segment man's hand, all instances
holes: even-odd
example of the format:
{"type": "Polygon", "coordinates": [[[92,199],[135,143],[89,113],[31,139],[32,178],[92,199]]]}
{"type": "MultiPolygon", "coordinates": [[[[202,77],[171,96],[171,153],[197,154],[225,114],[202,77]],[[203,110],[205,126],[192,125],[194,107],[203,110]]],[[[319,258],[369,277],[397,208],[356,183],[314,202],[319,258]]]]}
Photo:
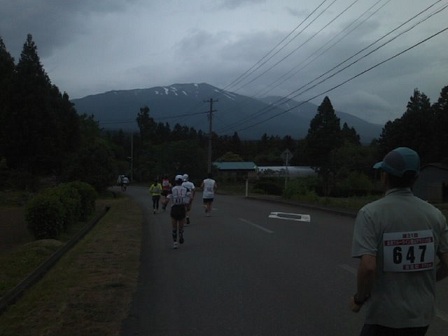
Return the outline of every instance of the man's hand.
{"type": "Polygon", "coordinates": [[[352,296],[350,300],[350,308],[352,312],[357,313],[361,310],[362,305],[359,305],[355,303],[355,300],[353,296],[352,296]]]}

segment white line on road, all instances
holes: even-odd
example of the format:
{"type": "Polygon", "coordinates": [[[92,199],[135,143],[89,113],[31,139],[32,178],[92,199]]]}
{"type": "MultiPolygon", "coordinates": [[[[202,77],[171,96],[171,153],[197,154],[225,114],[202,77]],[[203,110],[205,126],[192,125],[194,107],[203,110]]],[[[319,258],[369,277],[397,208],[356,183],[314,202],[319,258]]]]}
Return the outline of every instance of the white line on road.
{"type": "Polygon", "coordinates": [[[239,220],[245,223],[253,226],[261,230],[271,234],[274,233],[274,232],[261,226],[251,222],[245,219],[241,218],[239,218],[239,220]]]}
{"type": "Polygon", "coordinates": [[[278,219],[295,221],[310,222],[310,215],[306,214],[289,213],[283,212],[271,212],[269,216],[267,217],[278,219]]]}

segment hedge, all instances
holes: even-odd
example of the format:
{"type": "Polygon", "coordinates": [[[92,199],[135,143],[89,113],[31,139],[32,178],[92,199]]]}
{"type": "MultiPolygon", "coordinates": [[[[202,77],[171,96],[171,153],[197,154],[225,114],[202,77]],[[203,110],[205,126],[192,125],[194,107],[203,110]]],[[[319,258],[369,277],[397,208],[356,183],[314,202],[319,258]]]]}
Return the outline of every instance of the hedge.
{"type": "Polygon", "coordinates": [[[74,224],[80,221],[86,221],[95,209],[95,202],[97,195],[93,187],[83,182],[70,182],[51,188],[45,190],[34,197],[28,204],[26,208],[26,219],[29,229],[36,239],[54,239],[58,238],[61,232],[66,231],[74,224]]]}

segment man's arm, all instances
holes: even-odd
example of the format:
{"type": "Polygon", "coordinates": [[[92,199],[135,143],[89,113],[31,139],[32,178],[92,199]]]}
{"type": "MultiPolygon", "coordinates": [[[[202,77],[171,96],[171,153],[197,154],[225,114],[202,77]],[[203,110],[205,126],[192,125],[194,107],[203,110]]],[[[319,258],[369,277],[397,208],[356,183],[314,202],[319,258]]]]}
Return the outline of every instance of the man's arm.
{"type": "Polygon", "coordinates": [[[354,312],[359,312],[363,304],[370,296],[373,285],[376,269],[376,256],[368,255],[362,255],[357,275],[357,292],[354,297],[351,298],[351,310],[354,312]]]}
{"type": "Polygon", "coordinates": [[[447,276],[448,278],[448,252],[439,255],[440,262],[437,267],[436,278],[437,282],[438,281],[445,279],[447,276]]]}

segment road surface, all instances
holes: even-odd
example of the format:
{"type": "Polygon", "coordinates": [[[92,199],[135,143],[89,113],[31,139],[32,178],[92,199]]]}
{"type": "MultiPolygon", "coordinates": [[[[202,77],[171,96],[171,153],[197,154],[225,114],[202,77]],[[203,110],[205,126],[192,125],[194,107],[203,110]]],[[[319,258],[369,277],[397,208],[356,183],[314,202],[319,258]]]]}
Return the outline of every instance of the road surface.
{"type": "MultiPolygon", "coordinates": [[[[223,335],[242,336],[293,336],[337,336],[358,335],[363,322],[363,313],[355,314],[348,309],[349,297],[356,291],[355,279],[358,262],[350,257],[351,242],[354,218],[285,204],[248,199],[234,196],[217,195],[211,217],[206,217],[201,204],[201,192],[196,195],[191,216],[191,225],[185,228],[185,243],[176,250],[172,249],[169,211],[153,214],[151,201],[146,188],[131,186],[126,192],[142,206],[144,214],[140,279],[128,318],[123,322],[122,336],[140,335],[145,336],[219,336],[223,335]]],[[[448,282],[441,285],[443,309],[430,328],[428,336],[439,336],[448,334],[448,307],[448,282]]]]}

